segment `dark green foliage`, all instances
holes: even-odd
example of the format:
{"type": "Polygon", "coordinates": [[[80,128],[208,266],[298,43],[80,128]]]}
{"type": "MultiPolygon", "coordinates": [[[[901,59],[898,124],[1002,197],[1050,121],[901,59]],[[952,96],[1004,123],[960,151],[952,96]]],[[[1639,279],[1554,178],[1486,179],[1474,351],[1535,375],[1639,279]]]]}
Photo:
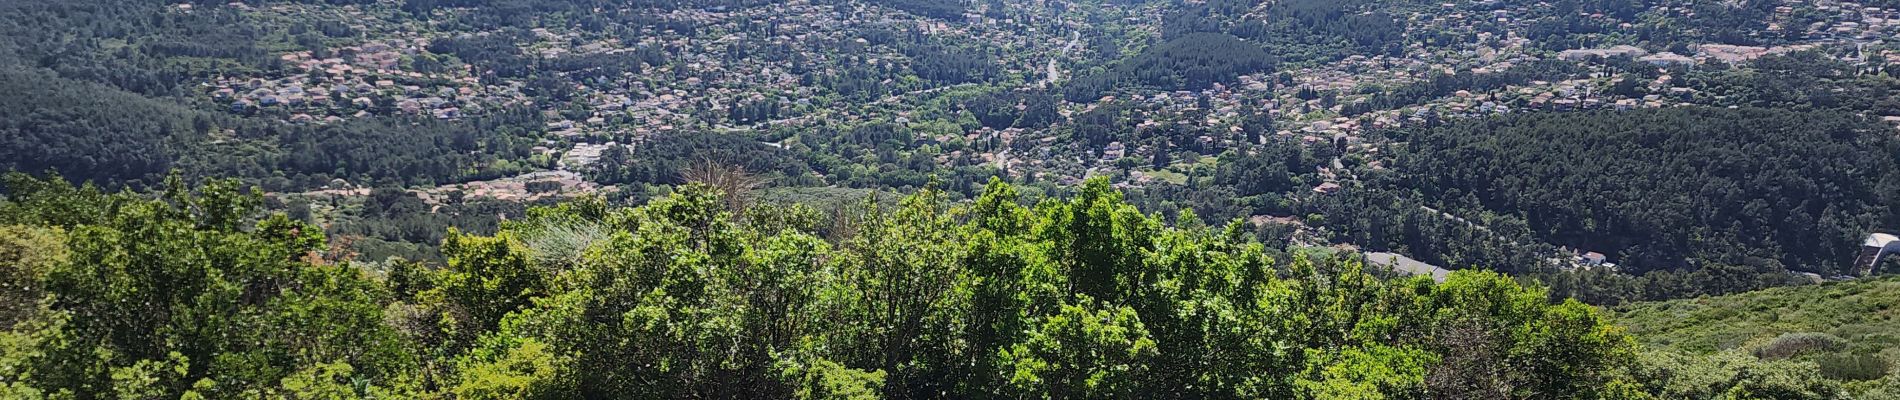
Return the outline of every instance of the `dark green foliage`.
{"type": "Polygon", "coordinates": [[[843,128],[799,131],[785,148],[810,158],[809,165],[828,182],[853,188],[918,188],[933,182],[958,194],[969,195],[982,186],[985,180],[998,174],[994,164],[981,162],[967,155],[944,162],[937,160],[945,145],[907,125],[884,121],[874,121],[843,128]]]}
{"type": "MultiPolygon", "coordinates": [[[[298,35],[301,48],[322,55],[323,36],[356,36],[352,29],[324,19],[307,24],[272,24],[246,17],[238,7],[203,3],[186,13],[173,2],[80,0],[59,2],[8,2],[0,5],[0,69],[0,147],[0,169],[40,173],[56,169],[68,177],[96,181],[107,187],[152,185],[168,171],[179,170],[190,176],[236,176],[279,190],[318,187],[337,177],[355,181],[390,180],[408,184],[426,184],[494,177],[523,170],[531,135],[543,127],[539,112],[496,111],[476,120],[451,122],[405,118],[371,118],[317,127],[280,123],[284,115],[240,116],[200,110],[199,85],[214,78],[268,73],[282,67],[268,40],[298,35]]],[[[512,35],[496,34],[434,41],[440,51],[453,53],[494,73],[518,75],[534,66],[521,57],[509,58],[512,35]]]]}
{"type": "Polygon", "coordinates": [[[1483,213],[1461,218],[1430,206],[1427,199],[1413,192],[1390,189],[1391,183],[1374,181],[1363,186],[1347,188],[1334,195],[1322,197],[1301,205],[1300,215],[1320,215],[1336,241],[1360,245],[1368,250],[1397,252],[1425,262],[1451,269],[1482,268],[1518,274],[1534,274],[1554,267],[1547,259],[1556,249],[1537,240],[1523,220],[1514,216],[1483,213]]]}
{"type": "Polygon", "coordinates": [[[1838,109],[1853,112],[1869,112],[1885,116],[1900,115],[1900,96],[1893,95],[1900,87],[1900,80],[1894,79],[1891,74],[1864,74],[1859,72],[1863,66],[1838,60],[1816,51],[1804,51],[1787,54],[1766,56],[1747,63],[1744,68],[1730,68],[1696,72],[1697,77],[1687,83],[1711,104],[1804,110],[1811,109],[1838,109]]]}
{"type": "Polygon", "coordinates": [[[1650,301],[1736,293],[1767,288],[1812,283],[1805,277],[1796,275],[1785,268],[1759,259],[1750,259],[1741,264],[1704,263],[1683,269],[1651,271],[1638,275],[1600,269],[1564,271],[1542,274],[1541,279],[1551,285],[1553,294],[1575,297],[1593,304],[1611,305],[1634,301],[1650,301]]]}
{"type": "MultiPolygon", "coordinates": [[[[1232,185],[1239,196],[1254,196],[1283,193],[1306,189],[1300,176],[1308,172],[1309,166],[1320,164],[1318,157],[1310,150],[1286,142],[1277,142],[1253,149],[1251,153],[1244,156],[1232,156],[1220,163],[1215,176],[1215,183],[1232,185]]],[[[1257,214],[1266,214],[1271,212],[1260,212],[1257,214]]]]}
{"type": "Polygon", "coordinates": [[[893,8],[917,15],[955,21],[962,21],[966,10],[968,6],[964,0],[872,0],[871,3],[893,8]]]}
{"type": "Polygon", "coordinates": [[[603,183],[633,183],[682,184],[686,182],[683,172],[690,168],[708,163],[738,166],[750,173],[764,175],[791,183],[809,179],[810,169],[786,151],[742,134],[698,133],[692,134],[658,136],[631,146],[614,146],[604,152],[596,171],[592,173],[595,179],[603,183]]]}
{"type": "MultiPolygon", "coordinates": [[[[616,3],[604,0],[401,0],[401,9],[417,16],[425,16],[444,8],[469,8],[473,11],[451,21],[455,25],[485,30],[500,28],[531,28],[537,21],[535,16],[552,13],[585,13],[600,7],[616,3]]],[[[678,3],[707,2],[712,1],[681,1],[678,3]]],[[[655,1],[654,3],[673,3],[665,1],[655,1]]]]}
{"type": "Polygon", "coordinates": [[[523,215],[529,204],[509,201],[481,200],[448,201],[437,204],[426,203],[414,193],[394,188],[377,188],[369,196],[358,199],[326,197],[315,199],[330,206],[350,210],[331,217],[326,230],[337,243],[346,245],[361,260],[380,261],[393,256],[411,260],[442,261],[435,245],[442,243],[451,228],[473,234],[493,234],[499,227],[499,217],[523,215]]]}
{"type": "MultiPolygon", "coordinates": [[[[998,75],[1000,70],[991,60],[995,57],[982,48],[973,49],[929,42],[901,46],[903,53],[911,59],[910,68],[921,78],[942,84],[951,84],[986,81],[998,75]]],[[[945,3],[936,1],[926,1],[930,3],[945,3]]]]}
{"type": "MultiPolygon", "coordinates": [[[[1785,43],[1802,38],[1806,33],[1800,30],[1768,30],[1777,6],[1784,4],[1774,2],[1740,3],[1728,5],[1660,0],[1566,0],[1539,4],[1544,7],[1531,7],[1528,13],[1517,13],[1513,16],[1529,22],[1521,31],[1536,46],[1553,50],[1570,49],[1602,45],[1612,37],[1632,37],[1652,43],[1658,48],[1680,44],[1717,43],[1744,45],[1764,45],[1785,43]],[[1668,23],[1645,23],[1660,15],[1668,15],[1668,23]],[[1681,12],[1662,12],[1674,7],[1681,12]]],[[[1520,2],[1501,1],[1481,3],[1476,9],[1485,12],[1496,9],[1508,9],[1520,2]]],[[[1802,26],[1815,21],[1798,16],[1782,24],[1802,26]]]]}
{"type": "Polygon", "coordinates": [[[508,30],[498,33],[459,36],[439,39],[430,42],[428,49],[432,53],[453,55],[466,62],[473,64],[498,77],[518,78],[526,76],[532,63],[521,51],[521,43],[533,39],[527,32],[519,30],[508,30]]]}
{"type": "Polygon", "coordinates": [[[521,109],[502,110],[480,117],[457,121],[404,117],[360,118],[332,125],[286,125],[213,114],[95,84],[59,78],[37,70],[10,70],[0,73],[0,118],[0,169],[35,172],[56,171],[74,179],[96,181],[110,186],[150,184],[174,168],[196,175],[225,173],[252,178],[277,190],[318,187],[337,177],[364,183],[380,181],[422,185],[497,178],[533,167],[512,160],[526,159],[536,142],[527,138],[536,133],[522,128],[543,126],[540,113],[521,109]],[[273,148],[235,144],[217,144],[212,136],[227,128],[243,139],[256,139],[277,145],[273,148]]]}
{"type": "Polygon", "coordinates": [[[1260,44],[1222,33],[1189,33],[1146,48],[1141,53],[1119,63],[1100,73],[1081,75],[1066,85],[1065,94],[1068,100],[1076,102],[1091,102],[1117,88],[1128,86],[1144,86],[1168,90],[1198,90],[1207,88],[1217,83],[1230,83],[1240,75],[1270,71],[1278,61],[1262,49],[1260,44]]]}
{"type": "Polygon", "coordinates": [[[1632,271],[1667,270],[1705,262],[1738,265],[1762,264],[1822,272],[1841,271],[1854,257],[1867,229],[1900,225],[1890,210],[1900,206],[1900,177],[1890,173],[1900,158],[1900,143],[1887,127],[1850,114],[1752,109],[1681,108],[1610,113],[1538,113],[1460,122],[1448,126],[1407,131],[1410,141],[1402,167],[1412,175],[1407,185],[1448,199],[1473,198],[1485,208],[1523,216],[1536,236],[1552,243],[1604,253],[1632,271]]]}
{"type": "Polygon", "coordinates": [[[1343,57],[1349,54],[1399,54],[1406,43],[1404,22],[1380,7],[1403,7],[1407,2],[1304,0],[1261,2],[1250,0],[1215,0],[1185,7],[1166,15],[1163,21],[1163,35],[1171,39],[1194,36],[1198,33],[1225,33],[1267,46],[1271,53],[1292,62],[1317,62],[1343,57]]]}
{"type": "Polygon", "coordinates": [[[33,171],[57,170],[77,180],[102,181],[151,181],[171,168],[184,143],[203,138],[205,132],[192,132],[192,119],[209,117],[176,105],[154,100],[102,85],[59,78],[47,72],[6,67],[0,71],[0,124],[0,170],[33,171]]]}
{"type": "Polygon", "coordinates": [[[276,139],[285,150],[281,170],[305,177],[299,186],[308,187],[327,184],[327,178],[344,178],[358,182],[392,182],[404,185],[426,185],[498,178],[526,171],[533,166],[511,161],[525,159],[536,144],[525,127],[542,126],[541,113],[526,109],[508,109],[480,117],[454,121],[417,117],[394,117],[359,119],[331,125],[293,127],[282,131],[276,139]]]}
{"type": "Polygon", "coordinates": [[[179,95],[199,80],[219,74],[219,69],[274,69],[277,60],[256,44],[256,38],[284,27],[266,27],[244,20],[235,9],[209,8],[193,13],[166,12],[173,2],[150,0],[79,0],[55,2],[0,2],[0,15],[8,16],[0,26],[0,64],[10,71],[22,68],[47,68],[66,78],[109,85],[140,94],[154,96],[179,95]],[[180,56],[220,61],[209,63],[184,63],[168,62],[180,56]],[[124,46],[108,46],[116,41],[124,46]]]}
{"type": "Polygon", "coordinates": [[[964,102],[963,107],[972,113],[983,126],[998,130],[1013,127],[1036,129],[1045,128],[1062,117],[1056,111],[1060,100],[1051,94],[1039,91],[1034,92],[996,91],[973,97],[964,102]]]}

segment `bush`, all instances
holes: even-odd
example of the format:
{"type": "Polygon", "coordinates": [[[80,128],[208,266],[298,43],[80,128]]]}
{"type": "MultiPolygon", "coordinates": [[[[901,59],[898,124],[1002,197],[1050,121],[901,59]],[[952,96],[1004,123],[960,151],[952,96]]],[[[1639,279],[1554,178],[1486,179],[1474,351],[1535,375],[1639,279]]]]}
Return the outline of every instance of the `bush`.
{"type": "Polygon", "coordinates": [[[1826,352],[1837,351],[1847,346],[1847,341],[1837,336],[1825,333],[1814,332],[1784,333],[1752,352],[1756,357],[1764,359],[1784,359],[1812,352],[1826,352]]]}
{"type": "Polygon", "coordinates": [[[1880,379],[1886,376],[1890,368],[1889,362],[1875,355],[1863,354],[1852,354],[1850,355],[1831,355],[1823,357],[1817,360],[1822,375],[1832,379],[1854,381],[1864,381],[1880,379]]]}

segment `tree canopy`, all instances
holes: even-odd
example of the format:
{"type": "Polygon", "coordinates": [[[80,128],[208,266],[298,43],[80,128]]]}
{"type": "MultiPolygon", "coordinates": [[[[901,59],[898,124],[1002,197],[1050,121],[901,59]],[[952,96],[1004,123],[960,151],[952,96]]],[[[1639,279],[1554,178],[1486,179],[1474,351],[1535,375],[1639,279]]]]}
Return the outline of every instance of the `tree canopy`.
{"type": "Polygon", "coordinates": [[[1623,374],[1634,358],[1634,342],[1599,311],[1574,301],[1551,303],[1543,292],[1495,273],[1459,271],[1441,283],[1424,278],[1379,279],[1350,258],[1279,254],[1247,240],[1239,226],[1171,225],[1135,209],[1103,180],[1092,180],[1072,197],[1025,205],[1011,186],[993,181],[978,199],[955,205],[928,187],[892,206],[868,201],[851,217],[823,218],[804,206],[767,204],[736,209],[708,186],[692,185],[631,209],[589,199],[531,210],[490,236],[451,232],[443,241],[444,264],[334,259],[317,228],[258,210],[260,196],[226,180],[191,186],[174,177],[160,194],[116,193],[11,175],[0,217],[8,234],[2,243],[7,298],[39,299],[7,310],[0,359],[10,372],[0,386],[11,397],[525,398],[634,397],[870,398],[874,397],[1407,398],[1492,393],[1541,398],[1640,398],[1623,374]]]}
{"type": "Polygon", "coordinates": [[[1900,176],[1890,173],[1900,166],[1900,144],[1889,127],[1855,114],[1822,111],[1808,112],[1767,109],[1676,108],[1609,113],[1533,113],[1460,122],[1402,133],[1409,142],[1403,165],[1414,189],[1446,199],[1473,199],[1487,209],[1523,216],[1536,236],[1554,244],[1606,254],[1635,271],[1681,268],[1704,262],[1782,267],[1830,274],[1851,263],[1868,230],[1900,225],[1891,211],[1900,205],[1900,176]]]}

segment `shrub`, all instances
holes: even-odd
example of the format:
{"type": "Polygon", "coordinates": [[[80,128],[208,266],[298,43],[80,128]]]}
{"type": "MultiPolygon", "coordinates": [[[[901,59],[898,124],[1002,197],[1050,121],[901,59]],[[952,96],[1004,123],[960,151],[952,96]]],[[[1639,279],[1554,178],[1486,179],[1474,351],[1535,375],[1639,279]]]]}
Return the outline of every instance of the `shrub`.
{"type": "Polygon", "coordinates": [[[1822,375],[1832,379],[1855,381],[1863,381],[1880,379],[1886,376],[1890,368],[1889,362],[1875,355],[1865,354],[1840,354],[1822,357],[1817,360],[1822,375]]]}
{"type": "Polygon", "coordinates": [[[1756,357],[1764,359],[1783,359],[1812,352],[1826,352],[1837,351],[1846,347],[1848,341],[1832,334],[1813,332],[1784,333],[1752,352],[1756,357]]]}

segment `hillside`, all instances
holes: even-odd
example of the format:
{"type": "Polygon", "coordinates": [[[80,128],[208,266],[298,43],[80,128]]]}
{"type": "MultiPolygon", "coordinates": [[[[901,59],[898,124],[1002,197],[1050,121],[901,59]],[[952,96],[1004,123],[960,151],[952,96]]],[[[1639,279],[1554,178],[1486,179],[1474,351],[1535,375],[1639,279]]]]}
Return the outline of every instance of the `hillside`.
{"type": "Polygon", "coordinates": [[[1900,22],[1882,2],[1832,4],[1771,0],[1723,8],[1688,0],[1414,2],[1349,0],[1078,1],[438,0],[75,0],[0,4],[0,171],[49,172],[110,188],[149,189],[174,170],[189,179],[233,177],[271,192],[266,205],[317,225],[359,254],[439,261],[438,239],[448,226],[486,235],[504,213],[540,201],[602,193],[637,203],[682,183],[687,165],[737,164],[772,189],[915,190],[933,182],[952,199],[971,199],[993,177],[1035,193],[1070,194],[1087,178],[1106,177],[1139,209],[1169,217],[1187,208],[1209,221],[1254,220],[1250,234],[1273,245],[1338,246],[1393,253],[1450,269],[1483,269],[1546,281],[1555,295],[1601,304],[1736,292],[1791,283],[1787,271],[1839,274],[1867,231],[1900,229],[1900,178],[1886,177],[1899,145],[1881,117],[1900,117],[1900,82],[1879,59],[1900,60],[1900,22]],[[1598,251],[1627,273],[1575,274],[1564,259],[1598,251]],[[368,199],[386,205],[407,191],[426,207],[355,207],[368,199]]]}
{"type": "Polygon", "coordinates": [[[1732,295],[1640,303],[1618,308],[1616,319],[1643,343],[1649,346],[1699,352],[1708,352],[1744,347],[1788,333],[1819,332],[1837,336],[1849,342],[1848,351],[1900,356],[1900,276],[1830,284],[1775,288],[1732,295]]]}
{"type": "Polygon", "coordinates": [[[1457,2],[1349,0],[0,0],[0,399],[974,398],[979,399],[1900,399],[1900,278],[1802,286],[1870,277],[1854,265],[1870,234],[1900,231],[1900,0],[1478,0],[1457,2]]]}
{"type": "Polygon", "coordinates": [[[1435,129],[1419,129],[1408,143],[1411,153],[1398,168],[1410,172],[1418,189],[1447,199],[1474,198],[1486,208],[1523,216],[1536,236],[1550,243],[1609,254],[1625,271],[1638,272],[1678,268],[1701,263],[1778,267],[1836,275],[1850,264],[1867,227],[1899,224],[1887,211],[1900,204],[1900,180],[1877,172],[1897,169],[1900,147],[1890,128],[1847,113],[1762,109],[1676,108],[1592,113],[1534,113],[1464,121],[1435,129]]]}
{"type": "Polygon", "coordinates": [[[1646,350],[1639,363],[1648,366],[1673,365],[1696,366],[1697,374],[1678,376],[1653,375],[1652,387],[1672,387],[1658,391],[1666,393],[1715,393],[1723,388],[1745,386],[1731,383],[1741,376],[1775,377],[1783,382],[1800,382],[1780,389],[1798,388],[1802,394],[1770,398],[1832,398],[1851,393],[1857,398],[1895,398],[1900,381],[1892,371],[1900,359],[1900,276],[1877,279],[1769,289],[1730,295],[1632,304],[1615,309],[1614,317],[1646,350]]]}

